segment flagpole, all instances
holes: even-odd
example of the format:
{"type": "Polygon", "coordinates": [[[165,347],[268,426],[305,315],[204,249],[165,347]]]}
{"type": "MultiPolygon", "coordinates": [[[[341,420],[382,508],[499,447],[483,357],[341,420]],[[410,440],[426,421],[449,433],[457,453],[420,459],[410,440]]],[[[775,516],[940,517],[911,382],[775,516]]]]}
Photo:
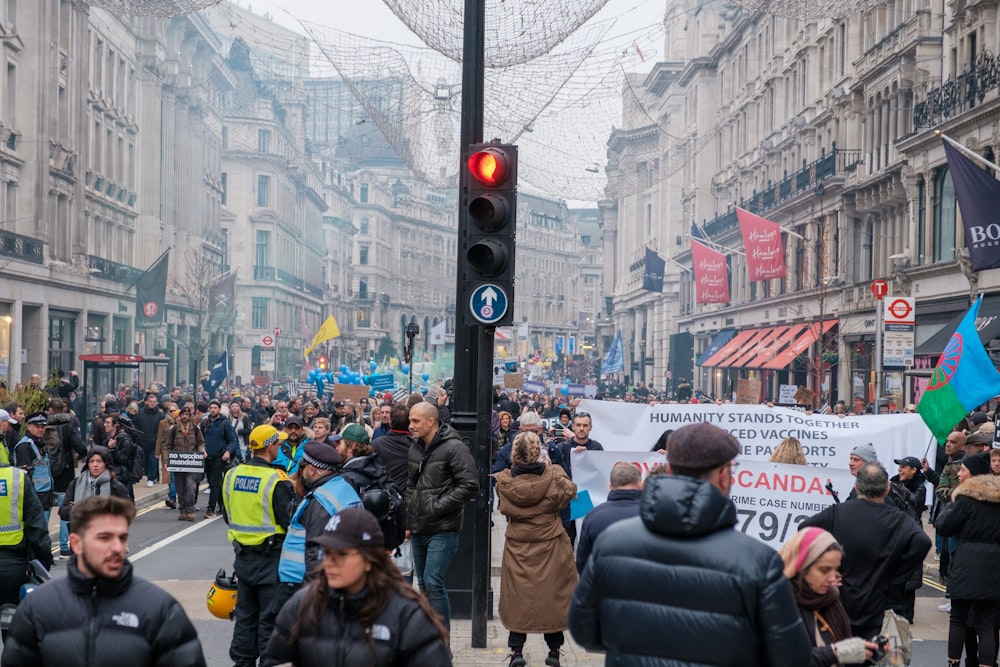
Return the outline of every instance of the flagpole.
{"type": "Polygon", "coordinates": [[[698,238],[688,233],[687,237],[693,240],[704,244],[708,244],[719,250],[729,252],[743,256],[745,256],[745,252],[719,244],[707,238],[698,238]]]}
{"type": "MultiPolygon", "coordinates": [[[[808,240],[807,238],[793,231],[783,228],[779,223],[772,223],[778,226],[781,231],[789,235],[797,238],[804,241],[808,240]]],[[[757,214],[742,208],[743,207],[734,207],[745,212],[758,217],[762,217],[757,214]]]]}
{"type": "Polygon", "coordinates": [[[691,269],[678,261],[668,256],[663,257],[679,267],[680,267],[682,271],[691,271],[691,269]]]}
{"type": "Polygon", "coordinates": [[[172,250],[172,247],[168,247],[150,266],[141,273],[136,276],[134,280],[130,283],[126,289],[126,292],[136,285],[140,278],[151,269],[158,264],[160,260],[172,250]]]}
{"type": "Polygon", "coordinates": [[[954,140],[939,130],[933,131],[946,142],[961,152],[967,157],[984,165],[989,167],[995,171],[1000,173],[1000,166],[992,162],[972,151],[958,142],[954,140]]]}

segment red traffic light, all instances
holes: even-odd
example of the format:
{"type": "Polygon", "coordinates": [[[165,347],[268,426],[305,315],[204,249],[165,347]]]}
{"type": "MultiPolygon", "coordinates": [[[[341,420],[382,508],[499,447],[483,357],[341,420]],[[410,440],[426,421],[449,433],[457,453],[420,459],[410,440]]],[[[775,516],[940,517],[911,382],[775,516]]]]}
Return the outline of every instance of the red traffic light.
{"type": "Polygon", "coordinates": [[[325,370],[327,366],[327,359],[324,355],[319,358],[319,365],[321,370],[325,370]]]}
{"type": "Polygon", "coordinates": [[[488,187],[495,187],[505,183],[511,172],[510,158],[504,150],[492,147],[487,147],[471,155],[468,160],[468,168],[472,176],[482,185],[488,187]]]}

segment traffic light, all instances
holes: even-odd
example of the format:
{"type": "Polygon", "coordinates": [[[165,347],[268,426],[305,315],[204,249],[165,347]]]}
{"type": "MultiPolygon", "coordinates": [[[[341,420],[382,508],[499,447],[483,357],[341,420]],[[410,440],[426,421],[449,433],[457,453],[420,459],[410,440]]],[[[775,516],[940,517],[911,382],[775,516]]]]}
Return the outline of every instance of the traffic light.
{"type": "Polygon", "coordinates": [[[493,326],[513,325],[513,320],[518,152],[517,146],[494,143],[468,145],[465,164],[461,178],[462,213],[465,217],[465,232],[464,299],[472,310],[473,317],[481,323],[493,326]]]}
{"type": "Polygon", "coordinates": [[[320,356],[319,359],[319,364],[320,370],[321,370],[325,371],[327,367],[327,357],[325,356],[320,356]]]}

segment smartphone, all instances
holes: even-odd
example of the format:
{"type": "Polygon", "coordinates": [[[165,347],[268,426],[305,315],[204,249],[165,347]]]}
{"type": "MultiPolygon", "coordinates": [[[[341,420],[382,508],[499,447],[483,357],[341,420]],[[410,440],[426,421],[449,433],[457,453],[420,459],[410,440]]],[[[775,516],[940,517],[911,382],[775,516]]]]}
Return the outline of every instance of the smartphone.
{"type": "Polygon", "coordinates": [[[545,462],[548,457],[548,445],[542,444],[540,448],[540,452],[538,462],[545,462]]]}

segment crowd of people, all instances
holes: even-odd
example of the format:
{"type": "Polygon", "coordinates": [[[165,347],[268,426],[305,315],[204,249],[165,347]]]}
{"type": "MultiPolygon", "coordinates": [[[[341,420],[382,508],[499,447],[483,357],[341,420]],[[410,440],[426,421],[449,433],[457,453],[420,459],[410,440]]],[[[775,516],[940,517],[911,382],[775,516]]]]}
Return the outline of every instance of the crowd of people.
{"type": "MultiPolygon", "coordinates": [[[[528,634],[541,634],[548,650],[544,665],[558,667],[567,629],[584,648],[606,651],[608,663],[784,665],[859,665],[880,650],[877,639],[887,612],[912,623],[923,558],[932,546],[921,521],[928,508],[937,531],[941,575],[950,592],[949,662],[956,665],[964,651],[971,664],[990,665],[996,659],[999,593],[975,577],[1000,550],[1000,452],[992,449],[992,420],[976,412],[958,426],[931,461],[910,456],[895,461],[899,472],[891,478],[872,445],[860,441],[845,463],[857,480],[849,498],[807,519],[779,553],[735,530],[736,510],[729,496],[740,445],[728,432],[703,422],[666,432],[647,448],[665,456],[644,481],[635,465],[618,463],[610,471],[608,500],[583,518],[579,539],[569,509],[576,495],[571,454],[604,447],[590,436],[594,420],[575,399],[498,392],[494,395],[491,499],[506,520],[499,607],[513,667],[525,666],[528,634]],[[673,626],[691,630],[663,643],[662,631],[673,626]],[[927,480],[937,488],[931,499],[922,491],[927,480]]],[[[102,399],[100,413],[81,425],[69,397],[52,396],[46,411],[26,414],[14,403],[0,411],[7,467],[0,467],[0,484],[23,486],[22,530],[16,543],[0,541],[0,595],[14,601],[30,556],[50,565],[46,514],[56,505],[61,521],[59,558],[67,560],[74,594],[95,580],[110,589],[144,587],[117,550],[118,568],[96,568],[88,552],[94,522],[131,523],[135,484],[168,485],[166,504],[184,522],[222,514],[235,553],[236,599],[230,656],[235,666],[297,664],[450,665],[451,608],[445,577],[457,552],[464,506],[479,492],[475,460],[450,423],[448,391],[349,400],[251,390],[205,396],[154,385],[141,395],[123,387],[102,399]],[[167,470],[176,452],[201,458],[200,468],[167,470]],[[416,588],[401,566],[409,556],[416,588]]],[[[41,610],[23,602],[10,632],[16,650],[3,652],[3,665],[45,665],[66,649],[33,635],[41,610]]],[[[801,443],[790,437],[774,448],[773,462],[808,464],[801,443]]],[[[187,637],[185,616],[169,650],[198,665],[201,649],[187,637]]],[[[161,636],[136,641],[137,656],[167,651],[161,636]]],[[[155,598],[157,609],[135,614],[184,614],[167,599],[155,598]]]]}

